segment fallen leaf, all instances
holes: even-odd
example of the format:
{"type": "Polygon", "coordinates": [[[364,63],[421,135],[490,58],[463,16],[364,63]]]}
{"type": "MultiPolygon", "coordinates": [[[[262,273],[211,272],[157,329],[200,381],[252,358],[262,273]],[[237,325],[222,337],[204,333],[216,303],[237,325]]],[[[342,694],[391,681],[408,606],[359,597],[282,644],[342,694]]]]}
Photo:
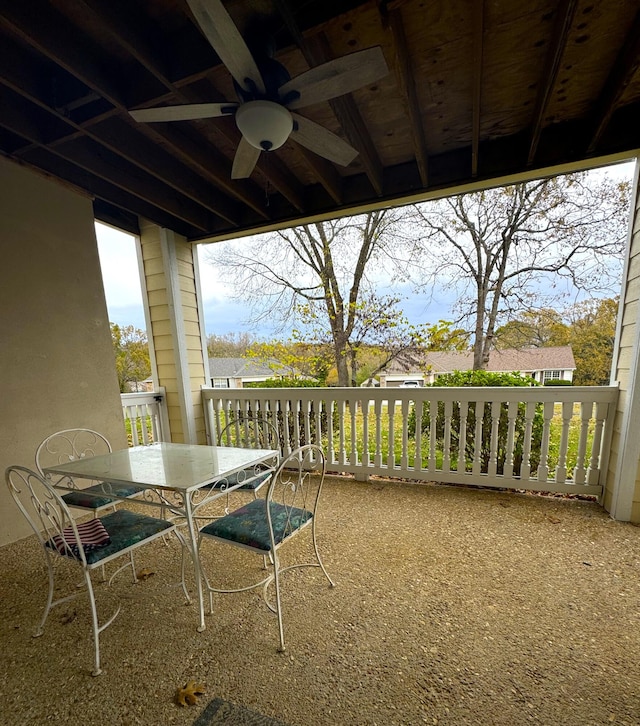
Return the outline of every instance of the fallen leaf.
{"type": "Polygon", "coordinates": [[[76,617],[76,612],[75,610],[71,610],[66,612],[65,612],[61,619],[61,624],[65,625],[71,623],[76,617]]]}
{"type": "Polygon", "coordinates": [[[193,681],[188,681],[182,688],[178,688],[176,695],[176,702],[182,706],[197,704],[198,696],[204,694],[204,686],[193,681]]]}
{"type": "Polygon", "coordinates": [[[148,568],[144,568],[135,573],[138,580],[146,580],[155,575],[154,571],[148,568]]]}

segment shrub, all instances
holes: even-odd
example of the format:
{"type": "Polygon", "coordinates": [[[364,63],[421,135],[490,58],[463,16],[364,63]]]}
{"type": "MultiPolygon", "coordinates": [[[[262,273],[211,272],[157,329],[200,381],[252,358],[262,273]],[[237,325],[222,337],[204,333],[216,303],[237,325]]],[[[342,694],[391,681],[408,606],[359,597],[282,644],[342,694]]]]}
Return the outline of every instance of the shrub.
{"type": "Polygon", "coordinates": [[[246,388],[291,388],[314,387],[320,387],[319,381],[315,380],[304,379],[293,377],[284,377],[282,378],[274,378],[268,379],[263,382],[255,382],[247,383],[243,386],[246,388]]]}
{"type": "MultiPolygon", "coordinates": [[[[435,384],[428,387],[529,387],[538,384],[530,378],[525,378],[515,373],[494,373],[482,370],[474,371],[456,372],[440,376],[435,384]]],[[[521,469],[525,430],[525,418],[526,404],[519,403],[515,422],[514,441],[514,474],[519,475],[521,469]]],[[[469,469],[474,459],[475,447],[476,402],[471,402],[468,407],[464,447],[465,457],[465,467],[469,469]]],[[[508,431],[508,406],[503,402],[500,412],[498,431],[497,460],[497,473],[503,473],[506,454],[508,431]]],[[[490,405],[485,405],[482,420],[482,433],[480,457],[482,472],[487,472],[490,455],[492,420],[490,405]]],[[[539,464],[539,450],[541,441],[543,424],[542,406],[538,403],[534,416],[532,434],[530,464],[533,472],[539,464]]],[[[460,406],[454,403],[450,427],[451,451],[455,456],[459,450],[460,418],[460,406]]],[[[444,442],[444,430],[445,426],[444,403],[440,401],[437,405],[436,420],[436,431],[437,445],[441,448],[444,442]]],[[[431,412],[428,402],[423,409],[421,435],[430,434],[431,412]]],[[[409,436],[416,437],[416,422],[415,409],[412,409],[408,420],[409,436]]]]}
{"type": "Polygon", "coordinates": [[[573,382],[568,380],[560,379],[547,379],[543,385],[546,386],[572,386],[573,382]]]}

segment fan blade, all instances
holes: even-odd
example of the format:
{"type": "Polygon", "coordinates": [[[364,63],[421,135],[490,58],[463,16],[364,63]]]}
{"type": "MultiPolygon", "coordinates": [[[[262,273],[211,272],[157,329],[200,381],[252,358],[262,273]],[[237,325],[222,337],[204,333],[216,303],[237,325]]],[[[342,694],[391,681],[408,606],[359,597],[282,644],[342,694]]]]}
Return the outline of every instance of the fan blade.
{"type": "Polygon", "coordinates": [[[183,120],[188,120],[218,117],[232,114],[239,104],[235,102],[229,103],[213,103],[191,104],[152,108],[135,110],[129,111],[130,115],[137,121],[142,122],[157,122],[183,120]]]}
{"type": "Polygon", "coordinates": [[[233,162],[231,177],[233,179],[242,179],[249,178],[257,163],[260,154],[260,150],[254,147],[243,137],[242,137],[237,149],[233,162]]]}
{"type": "Polygon", "coordinates": [[[220,0],[186,0],[194,16],[211,45],[223,63],[240,86],[248,91],[253,90],[248,86],[247,79],[251,80],[260,93],[266,93],[261,74],[253,57],[236,26],[220,0]]]}
{"type": "Polygon", "coordinates": [[[359,152],[340,137],[308,119],[294,113],[292,115],[297,126],[291,134],[290,138],[315,153],[341,166],[346,166],[353,161],[359,152]]]}
{"type": "Polygon", "coordinates": [[[292,91],[298,92],[300,97],[289,103],[284,101],[288,109],[295,109],[334,98],[357,89],[375,81],[389,73],[382,49],[378,46],[341,57],[320,65],[295,77],[279,88],[279,95],[283,99],[292,91]]]}

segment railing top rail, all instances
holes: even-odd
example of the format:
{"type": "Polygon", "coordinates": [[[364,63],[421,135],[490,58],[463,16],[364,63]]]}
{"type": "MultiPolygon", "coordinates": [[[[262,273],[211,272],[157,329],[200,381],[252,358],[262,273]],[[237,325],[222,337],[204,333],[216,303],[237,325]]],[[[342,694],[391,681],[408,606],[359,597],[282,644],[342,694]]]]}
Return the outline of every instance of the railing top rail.
{"type": "Polygon", "coordinates": [[[383,388],[340,388],[336,387],[316,388],[231,389],[203,388],[201,393],[205,399],[254,400],[323,400],[328,398],[339,401],[384,401],[392,398],[397,401],[410,400],[458,401],[463,400],[473,401],[564,402],[578,402],[611,403],[617,399],[618,385],[611,386],[541,386],[521,387],[459,387],[383,388]]]}
{"type": "Polygon", "coordinates": [[[165,395],[164,390],[161,391],[149,391],[125,393],[120,393],[121,399],[123,404],[144,403],[158,403],[158,397],[162,397],[165,395]]]}

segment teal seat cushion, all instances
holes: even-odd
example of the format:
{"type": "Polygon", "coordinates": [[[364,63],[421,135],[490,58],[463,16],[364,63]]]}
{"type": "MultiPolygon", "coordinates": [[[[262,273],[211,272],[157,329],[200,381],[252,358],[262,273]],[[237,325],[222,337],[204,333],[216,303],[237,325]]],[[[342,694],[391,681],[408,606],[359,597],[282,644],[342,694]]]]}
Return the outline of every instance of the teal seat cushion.
{"type": "MultiPolygon", "coordinates": [[[[86,561],[89,565],[94,564],[112,555],[122,551],[144,540],[173,527],[168,521],[133,512],[123,508],[99,518],[111,541],[104,546],[85,553],[86,561]]],[[[50,541],[45,544],[53,549],[57,549],[54,543],[50,541]]],[[[67,556],[72,557],[69,551],[63,553],[67,556]]]]}
{"type": "Polygon", "coordinates": [[[254,476],[254,471],[247,469],[230,475],[220,480],[214,482],[209,485],[210,488],[223,488],[236,486],[238,483],[243,482],[238,488],[240,490],[256,490],[269,479],[271,472],[267,471],[260,474],[249,481],[244,480],[254,476]]]}
{"type": "MultiPolygon", "coordinates": [[[[264,551],[270,551],[272,546],[266,512],[266,505],[264,500],[255,500],[223,517],[216,519],[201,530],[202,535],[215,537],[231,541],[264,551]]],[[[312,519],[313,514],[307,510],[293,507],[287,508],[278,502],[270,502],[270,510],[276,546],[284,540],[312,519]]]]}
{"type": "Polygon", "coordinates": [[[118,500],[108,494],[111,494],[118,497],[128,498],[144,491],[145,488],[130,484],[130,485],[110,483],[100,483],[89,487],[64,494],[62,498],[68,506],[90,509],[96,509],[113,504],[118,500]]]}

